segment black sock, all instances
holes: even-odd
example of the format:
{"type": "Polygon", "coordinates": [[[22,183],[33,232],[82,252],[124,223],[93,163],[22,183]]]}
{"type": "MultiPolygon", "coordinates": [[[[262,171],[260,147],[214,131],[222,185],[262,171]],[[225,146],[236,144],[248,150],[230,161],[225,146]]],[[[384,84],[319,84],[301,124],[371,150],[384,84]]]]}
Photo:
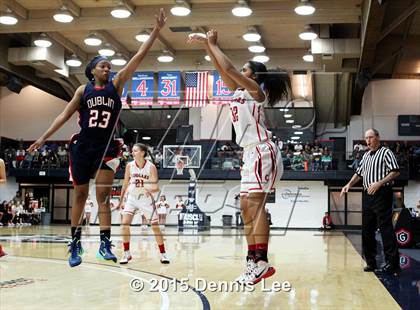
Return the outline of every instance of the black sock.
{"type": "Polygon", "coordinates": [[[253,260],[255,259],[256,251],[254,250],[248,250],[247,259],[248,260],[252,259],[253,260]]]}
{"type": "Polygon", "coordinates": [[[263,249],[257,249],[255,252],[255,263],[259,263],[257,262],[262,261],[268,262],[267,254],[267,250],[263,249]]]}
{"type": "Polygon", "coordinates": [[[81,237],[81,227],[71,227],[71,233],[72,239],[75,239],[80,241],[81,237]]]}
{"type": "Polygon", "coordinates": [[[100,230],[100,239],[103,240],[104,238],[108,238],[106,239],[110,240],[111,230],[109,229],[105,229],[107,230],[100,230]]]}

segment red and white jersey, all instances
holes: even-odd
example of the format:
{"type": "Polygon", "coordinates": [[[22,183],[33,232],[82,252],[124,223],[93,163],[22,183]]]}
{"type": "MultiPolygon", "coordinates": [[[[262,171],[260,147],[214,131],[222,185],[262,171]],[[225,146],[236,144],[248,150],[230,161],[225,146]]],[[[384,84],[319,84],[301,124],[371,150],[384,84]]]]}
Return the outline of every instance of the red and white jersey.
{"type": "Polygon", "coordinates": [[[244,147],[259,144],[271,139],[272,133],[267,130],[265,123],[264,107],[267,102],[267,98],[262,102],[258,102],[251,96],[247,90],[243,89],[237,89],[232,98],[230,105],[232,123],[234,127],[236,135],[236,142],[239,146],[244,147]]]}
{"type": "Polygon", "coordinates": [[[135,161],[128,163],[129,167],[130,178],[129,185],[127,190],[128,194],[128,199],[132,198],[139,199],[139,195],[142,191],[141,189],[145,187],[149,189],[151,185],[150,183],[151,169],[153,165],[149,160],[145,160],[143,167],[138,166],[135,161]]]}

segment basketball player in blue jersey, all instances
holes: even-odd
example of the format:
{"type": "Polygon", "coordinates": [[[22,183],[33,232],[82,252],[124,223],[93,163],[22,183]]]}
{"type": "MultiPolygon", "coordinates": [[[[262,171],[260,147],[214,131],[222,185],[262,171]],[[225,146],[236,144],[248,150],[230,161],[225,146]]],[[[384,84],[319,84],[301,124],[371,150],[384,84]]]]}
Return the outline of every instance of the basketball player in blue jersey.
{"type": "Polygon", "coordinates": [[[71,230],[72,240],[69,246],[69,265],[73,267],[79,265],[82,261],[81,257],[83,250],[80,240],[84,206],[89,192],[89,179],[94,178],[96,182],[96,197],[99,208],[100,237],[101,241],[97,257],[116,262],[117,258],[111,251],[110,229],[111,225],[111,213],[109,203],[111,188],[115,172],[118,166],[118,154],[121,147],[113,137],[121,109],[121,96],[124,85],[131,77],[151,47],[161,29],[165,25],[167,18],[162,8],[156,18],[156,24],[147,41],[141,45],[138,51],[131,59],[123,69],[118,72],[113,81],[110,81],[111,65],[107,58],[100,56],[93,58],[86,68],[85,73],[90,82],[79,87],[76,91],[74,96],[64,110],[54,121],[48,130],[34,143],[28,149],[29,153],[41,147],[47,139],[59,129],[77,110],[79,114],[79,124],[81,128],[80,132],[72,137],[70,143],[70,173],[74,188],[74,195],[71,220],[71,230]]]}

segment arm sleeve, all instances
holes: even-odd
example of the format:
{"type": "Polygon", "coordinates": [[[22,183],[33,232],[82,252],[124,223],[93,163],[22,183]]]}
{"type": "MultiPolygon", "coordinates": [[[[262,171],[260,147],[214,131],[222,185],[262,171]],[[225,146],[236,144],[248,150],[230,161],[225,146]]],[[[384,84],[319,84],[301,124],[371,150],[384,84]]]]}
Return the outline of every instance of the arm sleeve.
{"type": "Polygon", "coordinates": [[[364,162],[365,156],[363,156],[356,170],[356,174],[360,177],[363,177],[363,173],[364,171],[363,166],[364,168],[364,162]]]}
{"type": "Polygon", "coordinates": [[[396,158],[392,151],[388,149],[384,156],[386,165],[390,171],[399,171],[399,166],[397,162],[396,158]]]}

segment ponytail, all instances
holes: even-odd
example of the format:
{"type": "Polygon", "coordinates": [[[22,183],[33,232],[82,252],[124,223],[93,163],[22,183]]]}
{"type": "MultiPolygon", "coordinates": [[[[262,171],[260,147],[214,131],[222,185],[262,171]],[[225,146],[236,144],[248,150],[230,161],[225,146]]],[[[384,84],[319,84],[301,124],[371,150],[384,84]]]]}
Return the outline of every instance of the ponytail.
{"type": "Polygon", "coordinates": [[[287,71],[280,69],[272,69],[268,71],[265,79],[263,88],[268,98],[268,105],[272,106],[282,99],[286,99],[286,100],[290,99],[289,93],[291,90],[291,83],[289,75],[287,71]]]}
{"type": "Polygon", "coordinates": [[[289,75],[287,71],[282,69],[273,69],[267,70],[266,66],[263,63],[254,61],[248,61],[248,64],[255,76],[255,80],[262,88],[266,95],[268,99],[268,105],[272,106],[280,100],[283,99],[290,99],[289,93],[291,89],[291,84],[289,75]]]}

